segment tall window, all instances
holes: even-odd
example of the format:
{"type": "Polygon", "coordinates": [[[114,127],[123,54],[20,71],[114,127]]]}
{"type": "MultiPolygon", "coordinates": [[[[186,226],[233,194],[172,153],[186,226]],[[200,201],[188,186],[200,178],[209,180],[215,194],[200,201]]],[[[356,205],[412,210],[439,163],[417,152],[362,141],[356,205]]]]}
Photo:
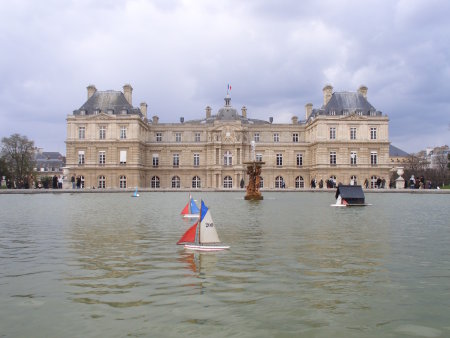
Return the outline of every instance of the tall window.
{"type": "Polygon", "coordinates": [[[260,140],[260,134],[258,133],[254,133],[254,140],[255,142],[259,142],[260,140]]]}
{"type": "Polygon", "coordinates": [[[172,188],[180,188],[181,184],[180,183],[180,178],[179,176],[176,176],[172,177],[171,184],[172,182],[172,188]]]}
{"type": "Polygon", "coordinates": [[[151,188],[160,188],[160,180],[158,176],[153,176],[151,179],[151,188]]]}
{"type": "Polygon", "coordinates": [[[127,130],[126,126],[121,126],[120,129],[120,139],[126,139],[127,137],[127,130]]]}
{"type": "Polygon", "coordinates": [[[350,164],[354,166],[357,165],[357,153],[353,151],[350,154],[350,164]]]}
{"type": "Polygon", "coordinates": [[[80,176],[81,183],[80,187],[83,188],[85,188],[85,179],[83,175],[80,176]]]}
{"type": "Polygon", "coordinates": [[[201,136],[200,132],[195,132],[195,142],[200,142],[200,136],[201,136]]]}
{"type": "Polygon", "coordinates": [[[298,133],[294,133],[292,134],[293,138],[293,142],[295,143],[298,143],[299,141],[299,135],[298,133]]]}
{"type": "Polygon", "coordinates": [[[106,127],[104,126],[100,126],[99,129],[99,139],[102,139],[100,140],[106,139],[106,127]]]}
{"type": "Polygon", "coordinates": [[[120,165],[125,165],[127,161],[127,151],[125,150],[120,150],[120,155],[119,162],[120,160],[120,165]]]}
{"type": "Polygon", "coordinates": [[[156,135],[156,142],[162,142],[162,134],[161,132],[157,132],[156,135]]]}
{"type": "Polygon", "coordinates": [[[331,151],[330,154],[330,165],[335,166],[336,164],[336,151],[331,151]]]}
{"type": "Polygon", "coordinates": [[[223,183],[223,187],[226,188],[230,188],[231,190],[232,186],[232,178],[229,176],[225,176],[223,183]]]}
{"type": "Polygon", "coordinates": [[[298,188],[304,188],[304,180],[302,176],[298,176],[297,178],[296,176],[295,183],[295,187],[298,188]]]}
{"type": "Polygon", "coordinates": [[[350,130],[350,139],[352,140],[356,140],[356,127],[351,127],[350,130]]]}
{"type": "Polygon", "coordinates": [[[155,153],[154,155],[153,153],[152,162],[152,166],[154,167],[158,167],[159,165],[159,154],[155,153]]]}
{"type": "Polygon", "coordinates": [[[177,142],[181,142],[181,134],[182,133],[178,132],[176,133],[175,134],[175,141],[177,142]]]}
{"type": "Polygon", "coordinates": [[[334,127],[330,127],[329,131],[330,133],[330,139],[332,140],[336,139],[336,128],[334,127]]]}
{"type": "Polygon", "coordinates": [[[276,165],[278,166],[282,166],[283,164],[283,157],[282,153],[278,153],[277,155],[276,153],[276,165]]]}
{"type": "Polygon", "coordinates": [[[275,142],[279,142],[279,133],[274,133],[273,136],[273,141],[275,142]]]}
{"type": "Polygon", "coordinates": [[[194,153],[194,166],[199,166],[200,164],[200,154],[196,153],[194,153]]]}
{"type": "Polygon", "coordinates": [[[104,151],[99,151],[99,164],[101,165],[105,165],[106,159],[106,152],[104,151]]]}
{"type": "Polygon", "coordinates": [[[352,175],[350,179],[350,185],[357,185],[357,177],[354,175],[352,175]]]}
{"type": "Polygon", "coordinates": [[[199,177],[198,176],[194,176],[192,180],[192,188],[201,188],[201,181],[199,177]]]}
{"type": "Polygon", "coordinates": [[[373,166],[377,165],[377,152],[375,151],[371,151],[371,165],[373,166]]]}
{"type": "Polygon", "coordinates": [[[232,164],[232,153],[230,151],[226,151],[224,154],[224,158],[223,156],[224,161],[224,165],[227,166],[231,166],[232,164]]]}
{"type": "Polygon", "coordinates": [[[173,154],[173,165],[174,167],[178,167],[179,165],[179,154],[173,154]]]}
{"type": "Polygon", "coordinates": [[[119,177],[119,188],[126,188],[127,186],[127,180],[126,176],[123,175],[119,177]]]}
{"type": "Polygon", "coordinates": [[[298,167],[301,167],[303,164],[303,155],[300,153],[298,153],[296,157],[296,163],[298,167]]]}
{"type": "Polygon", "coordinates": [[[98,188],[102,189],[106,188],[106,180],[105,176],[99,176],[98,179],[98,188]]]}
{"type": "Polygon", "coordinates": [[[262,188],[264,187],[264,180],[262,176],[260,176],[260,180],[259,187],[262,188]]]}
{"type": "Polygon", "coordinates": [[[275,180],[275,188],[285,188],[285,185],[284,180],[282,176],[277,176],[275,180]]]}
{"type": "Polygon", "coordinates": [[[377,128],[375,127],[371,127],[370,130],[370,139],[374,140],[377,139],[377,128]]]}
{"type": "Polygon", "coordinates": [[[83,126],[81,127],[79,127],[78,131],[78,135],[79,139],[85,139],[85,132],[86,128],[83,126]]]}
{"type": "Polygon", "coordinates": [[[85,163],[85,152],[83,151],[79,151],[78,154],[78,165],[84,165],[85,163]]]}
{"type": "Polygon", "coordinates": [[[259,162],[262,162],[262,154],[255,154],[255,160],[259,162]]]}

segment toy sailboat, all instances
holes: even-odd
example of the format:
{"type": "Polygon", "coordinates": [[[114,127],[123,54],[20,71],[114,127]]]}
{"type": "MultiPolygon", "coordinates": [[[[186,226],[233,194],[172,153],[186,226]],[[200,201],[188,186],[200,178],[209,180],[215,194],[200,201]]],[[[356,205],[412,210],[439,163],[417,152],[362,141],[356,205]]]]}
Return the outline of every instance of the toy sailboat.
{"type": "Polygon", "coordinates": [[[132,193],[132,197],[139,197],[138,189],[137,186],[133,194],[132,193]]]}
{"type": "Polygon", "coordinates": [[[189,201],[181,212],[184,218],[195,218],[199,217],[199,215],[200,211],[191,195],[189,195],[189,201]]]}
{"type": "Polygon", "coordinates": [[[183,245],[187,249],[202,251],[219,251],[231,248],[230,246],[222,245],[219,238],[209,210],[206,206],[202,199],[201,203],[200,216],[198,221],[191,227],[184,234],[177,243],[179,245],[183,245]]]}

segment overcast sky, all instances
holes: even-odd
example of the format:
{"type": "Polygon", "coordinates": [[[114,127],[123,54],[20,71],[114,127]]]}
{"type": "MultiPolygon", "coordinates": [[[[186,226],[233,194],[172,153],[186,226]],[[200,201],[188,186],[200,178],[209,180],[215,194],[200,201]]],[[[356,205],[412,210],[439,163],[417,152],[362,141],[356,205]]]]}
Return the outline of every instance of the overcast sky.
{"type": "Polygon", "coordinates": [[[275,123],[289,122],[292,116],[305,117],[304,105],[310,101],[318,109],[323,103],[322,87],[330,83],[336,91],[356,91],[361,84],[368,86],[368,100],[377,109],[390,117],[390,140],[392,144],[408,152],[416,152],[427,147],[450,144],[450,0],[376,0],[372,1],[264,0],[187,1],[167,0],[13,0],[0,0],[0,138],[16,133],[27,136],[46,151],[59,151],[65,155],[66,117],[86,101],[88,84],[94,84],[98,90],[120,90],[127,82],[133,86],[133,106],[146,102],[149,108],[148,116],[158,115],[161,122],[178,122],[181,115],[187,120],[205,117],[205,106],[210,105],[215,113],[223,105],[228,83],[232,86],[232,105],[239,110],[244,104],[248,110],[248,117],[268,120],[272,115],[275,123]]]}

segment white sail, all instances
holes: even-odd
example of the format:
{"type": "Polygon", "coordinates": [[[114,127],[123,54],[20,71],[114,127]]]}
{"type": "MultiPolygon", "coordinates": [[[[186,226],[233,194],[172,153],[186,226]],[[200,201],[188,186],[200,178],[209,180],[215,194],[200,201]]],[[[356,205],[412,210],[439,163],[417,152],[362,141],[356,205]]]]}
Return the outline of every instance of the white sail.
{"type": "Polygon", "coordinates": [[[210,213],[209,208],[208,210],[200,224],[200,242],[201,244],[212,243],[220,243],[220,239],[219,238],[214,224],[210,213]]]}

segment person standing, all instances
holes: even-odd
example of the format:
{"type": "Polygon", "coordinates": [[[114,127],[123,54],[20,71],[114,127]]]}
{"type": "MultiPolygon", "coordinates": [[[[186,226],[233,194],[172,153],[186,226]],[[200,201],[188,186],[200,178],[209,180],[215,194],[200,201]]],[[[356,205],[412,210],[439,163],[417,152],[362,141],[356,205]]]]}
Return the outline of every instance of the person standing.
{"type": "Polygon", "coordinates": [[[53,189],[57,189],[58,187],[58,179],[56,175],[54,175],[52,179],[52,187],[53,189]]]}
{"type": "Polygon", "coordinates": [[[77,189],[80,189],[81,187],[81,178],[79,175],[76,179],[76,185],[77,189]]]}
{"type": "Polygon", "coordinates": [[[75,189],[76,187],[75,179],[75,175],[72,175],[71,180],[72,185],[72,189],[75,189]]]}
{"type": "Polygon", "coordinates": [[[63,178],[60,174],[58,178],[58,189],[62,189],[63,185],[63,178]]]}

